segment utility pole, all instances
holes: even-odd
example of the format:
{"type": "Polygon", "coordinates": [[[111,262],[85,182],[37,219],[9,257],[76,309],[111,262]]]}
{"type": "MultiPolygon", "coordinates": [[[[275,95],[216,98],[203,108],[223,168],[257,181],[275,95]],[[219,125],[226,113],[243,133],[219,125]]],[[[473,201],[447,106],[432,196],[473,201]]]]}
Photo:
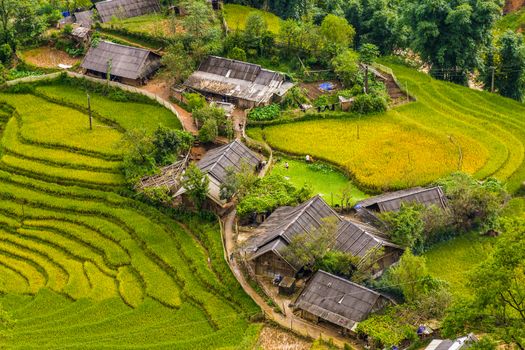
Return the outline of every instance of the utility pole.
{"type": "Polygon", "coordinates": [[[494,93],[495,79],[495,67],[493,66],[491,67],[490,67],[492,71],[491,78],[491,92],[494,93]]]}
{"type": "Polygon", "coordinates": [[[92,125],[92,114],[90,102],[90,96],[88,92],[87,94],[87,98],[88,110],[89,120],[90,130],[93,130],[92,125]]]}
{"type": "Polygon", "coordinates": [[[368,78],[368,71],[369,69],[368,64],[365,64],[365,94],[368,94],[369,87],[368,78]]]}

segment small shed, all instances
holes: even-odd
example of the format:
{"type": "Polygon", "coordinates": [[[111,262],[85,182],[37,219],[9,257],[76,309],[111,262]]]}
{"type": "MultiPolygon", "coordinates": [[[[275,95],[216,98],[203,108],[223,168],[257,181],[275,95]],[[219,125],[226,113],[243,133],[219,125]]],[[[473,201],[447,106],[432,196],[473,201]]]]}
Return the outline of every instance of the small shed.
{"type": "MultiPolygon", "coordinates": [[[[232,169],[238,173],[243,169],[243,165],[247,165],[255,171],[260,162],[259,156],[239,140],[236,140],[228,144],[214,149],[206,153],[202,159],[196,164],[198,168],[208,176],[209,182],[208,198],[210,199],[222,209],[227,205],[227,201],[220,199],[220,188],[226,179],[228,169],[232,169]]],[[[176,192],[175,197],[182,195],[187,191],[183,186],[176,192]]]]}
{"type": "Polygon", "coordinates": [[[100,77],[105,78],[109,72],[112,80],[116,80],[131,85],[140,85],[146,82],[161,66],[161,56],[151,51],[139,48],[122,45],[106,41],[102,41],[96,45],[91,46],[82,63],[81,67],[86,70],[86,73],[100,77]]]}
{"type": "Polygon", "coordinates": [[[354,208],[363,208],[377,212],[383,213],[386,212],[399,211],[402,204],[420,204],[428,207],[433,205],[444,210],[447,206],[447,200],[441,187],[439,186],[435,186],[437,187],[425,188],[418,187],[384,194],[366,199],[357,203],[354,208]]]}
{"type": "Polygon", "coordinates": [[[107,0],[96,3],[95,5],[102,23],[109,22],[113,17],[123,19],[140,16],[161,11],[159,0],[107,0]]]}
{"type": "Polygon", "coordinates": [[[72,38],[78,43],[85,47],[89,44],[90,39],[91,35],[91,29],[88,27],[77,26],[72,30],[71,34],[72,38]]]}
{"type": "Polygon", "coordinates": [[[454,340],[446,339],[445,340],[441,339],[435,339],[431,341],[429,345],[424,350],[455,350],[466,349],[472,346],[472,344],[478,341],[477,337],[471,333],[466,336],[460,337],[454,340]]]}
{"type": "Polygon", "coordinates": [[[342,96],[338,96],[340,106],[342,111],[349,111],[354,101],[354,97],[348,98],[342,96]]]}
{"type": "Polygon", "coordinates": [[[286,295],[292,295],[295,291],[296,283],[296,279],[291,277],[285,276],[279,284],[279,294],[286,295]]]}
{"type": "Polygon", "coordinates": [[[294,310],[299,311],[300,315],[304,318],[315,323],[324,322],[340,327],[344,333],[353,333],[357,323],[366,319],[370,313],[378,311],[388,305],[394,304],[391,299],[377,292],[355,283],[321,270],[319,270],[308,282],[303,290],[294,303],[294,310]]]}

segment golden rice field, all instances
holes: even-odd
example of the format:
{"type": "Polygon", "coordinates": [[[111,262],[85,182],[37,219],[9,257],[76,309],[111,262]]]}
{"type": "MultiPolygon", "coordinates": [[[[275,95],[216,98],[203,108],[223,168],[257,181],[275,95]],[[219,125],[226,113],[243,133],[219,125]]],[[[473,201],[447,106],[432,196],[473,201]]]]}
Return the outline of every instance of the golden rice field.
{"type": "Polygon", "coordinates": [[[524,149],[525,139],[525,105],[494,95],[435,80],[424,74],[402,66],[390,65],[401,83],[408,86],[410,92],[418,101],[389,110],[384,114],[360,117],[350,116],[344,119],[315,120],[267,127],[263,130],[256,128],[249,130],[249,134],[258,139],[264,138],[275,149],[294,154],[307,154],[343,166],[363,188],[376,191],[427,184],[458,169],[473,174],[478,178],[493,176],[507,182],[509,190],[516,191],[525,177],[524,149]]]}
{"type": "Polygon", "coordinates": [[[93,130],[89,130],[88,118],[81,107],[83,92],[73,87],[55,83],[36,87],[35,93],[15,94],[0,92],[0,305],[16,320],[7,337],[0,336],[0,348],[19,349],[110,349],[130,347],[164,349],[245,349],[253,347],[261,326],[249,320],[261,311],[238,284],[224,260],[220,232],[217,222],[189,216],[177,218],[134,199],[126,188],[119,170],[122,158],[119,142],[133,120],[150,131],[159,123],[175,127],[179,125],[177,118],[159,105],[133,102],[138,111],[149,111],[141,115],[127,109],[130,105],[118,104],[101,95],[93,94],[94,107],[99,117],[95,118],[93,130]]]}

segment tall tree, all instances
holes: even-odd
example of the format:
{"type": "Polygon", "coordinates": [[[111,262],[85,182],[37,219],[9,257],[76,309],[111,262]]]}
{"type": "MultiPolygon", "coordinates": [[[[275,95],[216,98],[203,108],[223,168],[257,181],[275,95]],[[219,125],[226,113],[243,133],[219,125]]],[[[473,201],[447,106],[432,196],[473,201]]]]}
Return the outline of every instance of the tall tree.
{"type": "Polygon", "coordinates": [[[362,45],[359,51],[360,55],[360,60],[365,66],[365,93],[368,94],[369,90],[369,65],[373,64],[379,54],[379,50],[377,46],[373,44],[367,43],[362,45]]]}
{"type": "Polygon", "coordinates": [[[498,42],[499,49],[498,54],[499,58],[495,76],[495,86],[501,95],[514,99],[518,101],[523,101],[525,96],[525,47],[522,34],[506,31],[501,37],[498,42]]]}
{"type": "Polygon", "coordinates": [[[182,182],[182,186],[186,189],[188,195],[197,209],[202,209],[206,199],[209,189],[209,180],[208,176],[201,171],[195,164],[191,164],[187,169],[185,173],[184,178],[182,182]]]}
{"type": "Polygon", "coordinates": [[[320,32],[324,40],[325,51],[329,55],[329,59],[333,58],[336,55],[346,49],[352,44],[355,33],[354,28],[349,24],[345,18],[343,18],[330,14],[326,16],[321,24],[320,32]]]}
{"type": "Polygon", "coordinates": [[[431,68],[430,73],[436,78],[466,85],[468,81],[468,73],[481,66],[480,51],[490,43],[492,26],[501,12],[501,5],[499,0],[407,0],[406,5],[405,18],[406,22],[411,29],[411,42],[414,49],[431,68]]]}

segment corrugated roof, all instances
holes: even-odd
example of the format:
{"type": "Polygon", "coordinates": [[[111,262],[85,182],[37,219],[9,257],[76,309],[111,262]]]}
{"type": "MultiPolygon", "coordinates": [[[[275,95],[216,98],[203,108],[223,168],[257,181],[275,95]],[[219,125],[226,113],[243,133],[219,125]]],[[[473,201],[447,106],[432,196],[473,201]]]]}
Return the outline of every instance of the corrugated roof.
{"type": "Polygon", "coordinates": [[[91,46],[82,63],[82,68],[102,73],[107,73],[109,62],[111,62],[111,75],[135,80],[145,76],[146,71],[154,70],[160,67],[160,56],[150,51],[138,48],[102,41],[96,46],[91,46]],[[147,67],[149,55],[156,58],[150,63],[153,67],[147,67]]]}
{"type": "Polygon", "coordinates": [[[295,302],[295,307],[304,310],[325,320],[345,328],[351,329],[355,323],[363,320],[376,308],[379,298],[388,299],[382,295],[365,287],[323,271],[319,270],[311,279],[295,302]]]}
{"type": "Polygon", "coordinates": [[[243,162],[253,168],[258,165],[260,161],[257,155],[240,141],[236,139],[235,141],[207,152],[203,158],[196,165],[204,172],[218,180],[221,184],[225,180],[228,168],[232,168],[239,172],[242,168],[243,162]]]}
{"type": "Polygon", "coordinates": [[[402,203],[418,203],[427,206],[434,205],[443,209],[446,208],[447,202],[446,198],[441,187],[438,186],[430,188],[424,188],[418,187],[410,189],[393,192],[369,198],[357,203],[355,207],[360,208],[374,209],[383,212],[398,211],[400,208],[402,203]]]}
{"type": "Polygon", "coordinates": [[[280,73],[264,69],[258,65],[226,58],[213,56],[209,56],[201,64],[198,70],[191,75],[184,84],[192,89],[224,96],[229,96],[251,101],[258,103],[269,102],[275,94],[282,95],[294,85],[286,83],[284,75],[280,73]]]}
{"type": "Polygon", "coordinates": [[[114,17],[120,18],[122,19],[139,16],[155,12],[160,12],[161,10],[158,0],[106,0],[108,1],[97,2],[95,5],[100,16],[102,22],[108,22],[114,17]]]}

